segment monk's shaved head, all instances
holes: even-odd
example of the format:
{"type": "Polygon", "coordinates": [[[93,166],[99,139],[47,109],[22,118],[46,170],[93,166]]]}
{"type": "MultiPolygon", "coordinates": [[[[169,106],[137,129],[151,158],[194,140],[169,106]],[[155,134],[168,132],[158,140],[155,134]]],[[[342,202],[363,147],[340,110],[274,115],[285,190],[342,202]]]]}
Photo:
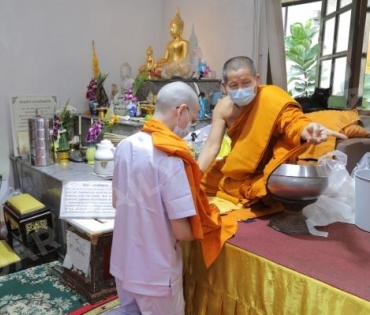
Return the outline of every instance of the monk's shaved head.
{"type": "Polygon", "coordinates": [[[223,67],[223,82],[227,82],[228,77],[227,76],[230,71],[237,71],[244,68],[247,68],[251,70],[251,72],[254,76],[257,75],[256,68],[252,59],[248,57],[244,56],[239,56],[237,57],[233,57],[226,61],[223,67]]]}
{"type": "Polygon", "coordinates": [[[190,86],[183,82],[177,81],[165,85],[165,86],[160,89],[157,95],[156,106],[156,112],[158,111],[164,113],[170,109],[175,108],[183,104],[186,104],[190,110],[195,109],[196,111],[199,106],[198,98],[194,90],[190,86]]]}

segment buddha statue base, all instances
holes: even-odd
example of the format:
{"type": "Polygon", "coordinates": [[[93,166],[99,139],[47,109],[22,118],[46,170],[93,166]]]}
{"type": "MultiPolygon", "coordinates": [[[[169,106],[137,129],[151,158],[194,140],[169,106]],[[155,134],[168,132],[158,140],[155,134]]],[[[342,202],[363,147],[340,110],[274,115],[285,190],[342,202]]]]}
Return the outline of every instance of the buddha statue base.
{"type": "Polygon", "coordinates": [[[191,63],[188,59],[184,59],[184,60],[177,62],[173,62],[165,64],[163,66],[161,73],[161,78],[166,79],[172,79],[176,78],[181,79],[187,79],[191,78],[194,72],[193,67],[191,63]]]}

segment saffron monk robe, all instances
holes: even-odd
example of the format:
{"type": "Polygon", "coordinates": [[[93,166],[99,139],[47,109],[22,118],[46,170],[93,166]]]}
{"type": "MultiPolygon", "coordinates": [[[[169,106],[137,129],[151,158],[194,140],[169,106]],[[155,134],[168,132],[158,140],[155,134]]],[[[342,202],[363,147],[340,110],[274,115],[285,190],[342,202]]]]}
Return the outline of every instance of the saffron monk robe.
{"type": "Polygon", "coordinates": [[[198,160],[199,167],[203,173],[202,184],[207,194],[219,197],[232,202],[235,207],[234,215],[243,220],[280,211],[283,207],[269,198],[266,186],[268,177],[276,167],[294,157],[298,156],[306,144],[316,144],[326,141],[329,135],[346,140],[345,135],[331,130],[317,123],[313,122],[304,115],[299,104],[285,91],[275,85],[259,85],[259,76],[252,60],[247,57],[242,56],[229,59],[223,66],[223,86],[229,95],[219,101],[214,110],[212,118],[212,128],[198,160]],[[229,155],[220,160],[215,160],[220,148],[226,130],[231,140],[231,149],[229,155]]]}

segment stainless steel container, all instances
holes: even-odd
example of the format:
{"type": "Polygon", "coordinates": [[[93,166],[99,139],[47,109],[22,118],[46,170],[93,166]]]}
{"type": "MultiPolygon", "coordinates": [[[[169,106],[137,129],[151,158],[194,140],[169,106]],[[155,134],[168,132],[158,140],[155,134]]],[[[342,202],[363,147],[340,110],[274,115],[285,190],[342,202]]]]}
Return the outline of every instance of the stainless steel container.
{"type": "Polygon", "coordinates": [[[54,153],[52,149],[52,142],[53,122],[53,118],[44,118],[39,115],[38,110],[36,110],[36,116],[33,118],[29,118],[28,122],[29,128],[30,156],[31,154],[31,164],[35,166],[46,166],[51,165],[55,163],[54,153]]]}

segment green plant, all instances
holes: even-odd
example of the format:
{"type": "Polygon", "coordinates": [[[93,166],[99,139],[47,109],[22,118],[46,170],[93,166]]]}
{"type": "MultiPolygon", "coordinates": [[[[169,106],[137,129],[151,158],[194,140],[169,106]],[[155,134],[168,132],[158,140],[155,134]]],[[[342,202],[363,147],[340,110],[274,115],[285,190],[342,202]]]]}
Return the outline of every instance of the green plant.
{"type": "Polygon", "coordinates": [[[148,78],[148,72],[140,72],[135,79],[134,84],[133,82],[132,92],[135,96],[140,88],[148,78]]]}
{"type": "Polygon", "coordinates": [[[290,94],[295,97],[302,96],[307,96],[313,92],[315,87],[316,73],[317,58],[319,50],[319,43],[314,44],[313,39],[319,30],[318,26],[312,24],[312,19],[310,19],[304,24],[299,22],[295,23],[290,26],[290,35],[285,37],[285,49],[286,59],[292,63],[288,73],[288,89],[290,94]]]}
{"type": "Polygon", "coordinates": [[[106,92],[104,86],[105,81],[108,75],[109,74],[104,74],[99,72],[99,73],[96,78],[97,87],[96,90],[96,99],[100,107],[108,107],[108,104],[109,100],[106,92]]]}
{"type": "Polygon", "coordinates": [[[75,109],[69,105],[69,98],[68,100],[61,110],[57,112],[54,117],[53,134],[53,140],[58,142],[57,143],[56,147],[58,151],[64,151],[69,150],[70,146],[69,145],[69,140],[71,136],[71,133],[73,126],[74,115],[75,109]]]}

